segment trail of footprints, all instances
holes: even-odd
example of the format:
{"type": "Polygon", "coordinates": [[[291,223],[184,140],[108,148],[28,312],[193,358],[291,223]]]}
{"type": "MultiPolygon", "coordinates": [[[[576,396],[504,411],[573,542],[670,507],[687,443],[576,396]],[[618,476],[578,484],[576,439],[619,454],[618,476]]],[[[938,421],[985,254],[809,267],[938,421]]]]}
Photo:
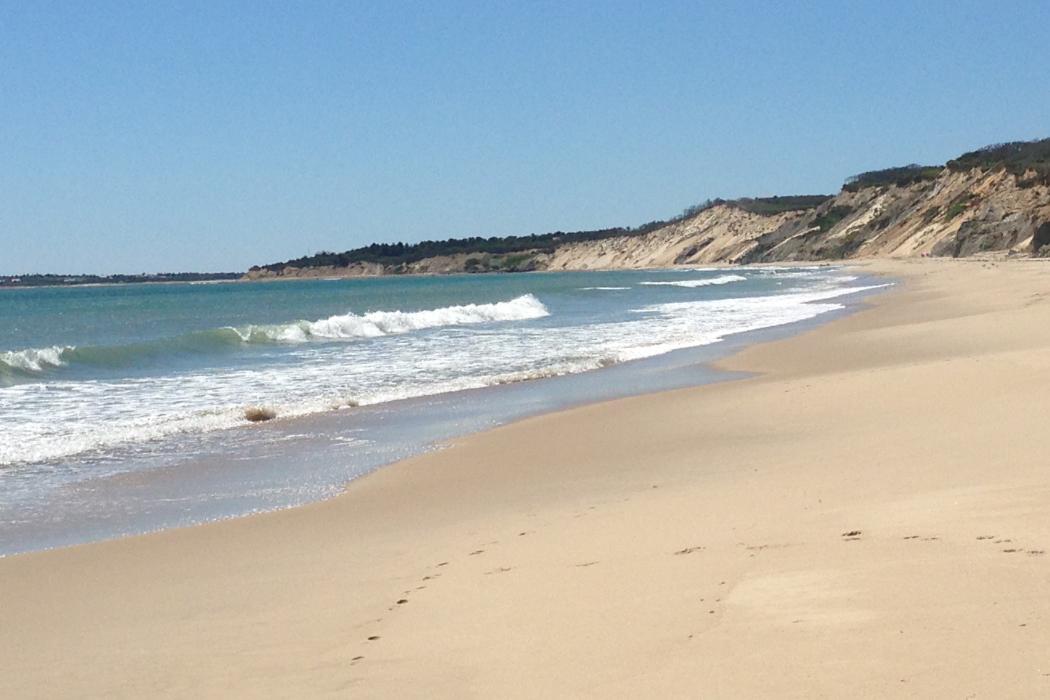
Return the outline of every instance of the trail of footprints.
{"type": "MultiPolygon", "coordinates": [[[[450,561],[443,561],[431,566],[431,572],[421,577],[420,584],[413,589],[403,591],[402,596],[386,609],[389,613],[410,602],[410,595],[427,589],[427,582],[432,582],[443,574],[438,570],[449,565],[450,561]]],[[[485,575],[495,575],[508,573],[515,569],[511,566],[499,566],[481,573],[485,575]]],[[[598,560],[579,562],[573,566],[579,568],[585,568],[600,564],[598,560]]],[[[366,637],[363,643],[370,644],[380,641],[382,637],[378,634],[373,634],[366,637]]],[[[350,665],[356,665],[367,658],[362,654],[358,654],[350,658],[350,665]]],[[[479,548],[466,554],[467,557],[476,557],[486,553],[485,548],[479,548]]],[[[536,530],[523,530],[516,533],[517,538],[534,534],[536,530]]],[[[573,516],[579,517],[597,509],[598,505],[591,505],[584,511],[573,516]]],[[[695,547],[679,553],[686,554],[704,549],[703,547],[695,547]]],[[[383,617],[372,620],[369,624],[376,625],[383,623],[383,617]]],[[[484,543],[485,546],[499,545],[499,540],[484,543]]],[[[653,484],[650,488],[655,489],[659,486],[653,484]]],[[[630,501],[628,496],[624,501],[630,501]]]]}
{"type": "MultiPolygon", "coordinates": [[[[1000,550],[1006,554],[1026,554],[1030,556],[1040,556],[1046,553],[1045,549],[1027,548],[1014,545],[1012,538],[1003,538],[993,534],[977,535],[977,541],[999,545],[1005,545],[1000,550]]],[[[427,582],[432,582],[442,575],[440,569],[449,565],[450,561],[442,561],[432,566],[431,572],[423,576],[419,585],[413,589],[403,591],[403,597],[397,599],[387,610],[392,611],[410,602],[409,595],[427,589],[427,582]]],[[[707,546],[699,545],[692,545],[670,552],[674,556],[684,556],[705,551],[707,546]]],[[[856,542],[864,539],[864,533],[860,530],[848,530],[841,533],[841,540],[845,542],[856,542]]],[[[722,597],[715,597],[710,603],[705,596],[698,599],[706,610],[706,615],[715,615],[717,607],[708,607],[722,602],[722,597]]],[[[934,542],[942,539],[937,536],[928,536],[913,534],[901,538],[907,541],[934,542]]],[[[507,573],[515,569],[511,566],[500,566],[483,572],[484,575],[494,575],[507,573]]],[[[745,548],[752,553],[769,548],[780,548],[790,545],[752,545],[745,548]]],[[[596,560],[580,562],[574,565],[577,568],[587,568],[601,563],[596,560]]],[[[377,634],[366,636],[365,643],[370,644],[381,640],[381,636],[377,634]]],[[[480,548],[470,552],[465,556],[474,557],[485,554],[486,549],[480,548]]],[[[351,665],[364,661],[365,655],[354,655],[350,660],[351,665]]],[[[520,537],[533,534],[534,530],[527,530],[516,533],[520,537]]],[[[378,625],[384,618],[377,618],[371,622],[378,625]]],[[[491,541],[485,545],[498,545],[499,541],[491,541]]],[[[726,581],[722,581],[717,584],[721,587],[726,586],[726,581]]],[[[694,635],[690,634],[688,638],[692,639],[694,635]]]]}
{"type": "MultiPolygon", "coordinates": [[[[391,612],[409,603],[411,595],[426,589],[428,584],[433,582],[442,576],[441,569],[449,565],[450,561],[442,561],[430,566],[430,572],[420,578],[420,584],[409,590],[404,590],[401,597],[396,600],[392,605],[388,606],[387,611],[391,612]]],[[[500,566],[482,573],[486,575],[490,575],[506,573],[512,571],[514,567],[508,566],[500,566]]],[[[367,645],[379,641],[383,638],[378,634],[373,634],[366,637],[364,641],[367,645]]],[[[356,665],[367,658],[361,653],[350,658],[350,665],[356,665]]],[[[482,547],[466,554],[467,557],[475,557],[485,554],[486,550],[482,547]]],[[[533,534],[534,530],[525,530],[517,533],[518,538],[533,534]]],[[[377,625],[383,622],[383,618],[375,618],[370,624],[377,625]]],[[[484,546],[498,545],[499,541],[486,542],[484,546]]],[[[587,562],[576,566],[588,566],[599,562],[587,562]]]]}
{"type": "MultiPolygon", "coordinates": [[[[1046,550],[1019,546],[1004,546],[1001,551],[1008,554],[1021,553],[1033,556],[1045,555],[1046,550]]],[[[1013,545],[1013,540],[1009,538],[1002,538],[993,534],[975,536],[977,541],[987,542],[998,545],[1013,545]]],[[[940,540],[939,536],[923,536],[918,534],[905,536],[901,539],[908,541],[920,541],[927,542],[940,540]]],[[[843,541],[856,541],[862,539],[862,530],[851,530],[841,534],[843,541]]]]}
{"type": "MultiPolygon", "coordinates": [[[[1046,554],[1045,549],[1028,548],[1016,546],[1006,546],[1001,549],[1002,553],[1011,554],[1023,553],[1031,556],[1040,556],[1046,554]]],[[[784,544],[773,544],[745,545],[741,543],[744,548],[752,554],[748,555],[754,557],[755,553],[768,549],[778,549],[792,545],[784,544]]],[[[1013,545],[1013,540],[1009,538],[1001,538],[996,535],[978,535],[975,539],[982,542],[987,542],[998,545],[1013,545]]],[[[840,537],[843,542],[857,542],[863,539],[864,533],[860,530],[849,530],[841,533],[840,537]]],[[[905,541],[934,542],[942,541],[939,536],[914,534],[902,537],[905,541]]],[[[704,546],[695,545],[671,552],[675,556],[682,556],[706,550],[704,546]]],[[[702,597],[698,601],[705,604],[701,608],[706,608],[706,614],[712,615],[716,613],[716,608],[710,608],[706,598],[702,597]]],[[[722,598],[714,598],[714,603],[720,603],[722,598]]],[[[727,582],[721,581],[718,586],[724,586],[727,582]]],[[[693,639],[695,635],[689,633],[688,638],[693,639]]],[[[798,619],[792,623],[799,623],[804,620],[798,619]]],[[[1019,627],[1026,627],[1022,623],[1019,627]]]]}

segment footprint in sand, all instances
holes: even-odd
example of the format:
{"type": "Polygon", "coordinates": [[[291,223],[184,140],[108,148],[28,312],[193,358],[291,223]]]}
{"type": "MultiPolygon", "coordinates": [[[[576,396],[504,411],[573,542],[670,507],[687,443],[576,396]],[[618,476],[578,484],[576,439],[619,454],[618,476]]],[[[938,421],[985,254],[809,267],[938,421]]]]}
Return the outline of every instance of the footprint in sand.
{"type": "Polygon", "coordinates": [[[491,575],[509,572],[514,568],[512,567],[499,567],[483,573],[486,575],[491,575]]]}
{"type": "Polygon", "coordinates": [[[862,533],[862,531],[858,530],[853,530],[845,532],[840,535],[847,541],[852,541],[859,540],[862,533]]]}
{"type": "Polygon", "coordinates": [[[702,551],[706,548],[703,546],[692,546],[673,552],[674,555],[678,556],[683,555],[687,555],[698,551],[702,551]]]}
{"type": "MultiPolygon", "coordinates": [[[[1030,555],[1036,556],[1045,554],[1045,550],[1039,549],[1025,549],[1022,547],[1008,547],[1001,550],[1004,553],[1026,553],[1030,555]]],[[[994,544],[1012,544],[1012,539],[1010,538],[994,539],[994,544]]],[[[997,536],[994,535],[980,535],[975,539],[985,541],[991,540],[997,536]]]]}

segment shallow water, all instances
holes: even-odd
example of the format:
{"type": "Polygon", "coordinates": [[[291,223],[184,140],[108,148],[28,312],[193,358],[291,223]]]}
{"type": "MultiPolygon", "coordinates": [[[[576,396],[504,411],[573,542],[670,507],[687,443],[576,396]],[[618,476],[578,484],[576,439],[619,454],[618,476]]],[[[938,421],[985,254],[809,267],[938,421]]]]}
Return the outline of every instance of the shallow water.
{"type": "Polygon", "coordinates": [[[7,553],[93,540],[293,505],[330,496],[355,476],[453,437],[531,414],[583,402],[712,381],[720,377],[699,363],[727,351],[750,331],[780,328],[836,312],[878,284],[829,267],[553,273],[202,285],[16,290],[0,294],[0,552],[7,553]],[[243,416],[247,405],[273,408],[279,420],[250,426],[243,416]]]}

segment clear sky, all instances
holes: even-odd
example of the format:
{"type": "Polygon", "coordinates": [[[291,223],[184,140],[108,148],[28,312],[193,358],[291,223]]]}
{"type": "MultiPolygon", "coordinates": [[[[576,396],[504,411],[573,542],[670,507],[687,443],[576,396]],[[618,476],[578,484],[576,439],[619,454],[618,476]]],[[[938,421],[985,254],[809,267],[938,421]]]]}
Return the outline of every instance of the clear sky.
{"type": "Polygon", "coordinates": [[[1050,2],[491,2],[274,2],[0,2],[0,273],[236,270],[327,249],[342,250],[375,241],[515,234],[636,224],[673,215],[708,197],[832,192],[857,171],[915,162],[937,163],[986,143],[1050,136],[1050,2]]]}

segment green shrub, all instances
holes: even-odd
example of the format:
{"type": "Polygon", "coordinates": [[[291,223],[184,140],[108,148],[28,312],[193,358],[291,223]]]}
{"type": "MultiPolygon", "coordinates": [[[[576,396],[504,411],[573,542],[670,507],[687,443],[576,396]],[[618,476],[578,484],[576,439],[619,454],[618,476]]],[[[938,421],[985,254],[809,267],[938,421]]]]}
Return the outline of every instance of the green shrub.
{"type": "Polygon", "coordinates": [[[816,226],[820,232],[825,232],[829,230],[852,213],[853,209],[847,206],[833,206],[823,213],[817,216],[813,222],[813,226],[816,226]]]}
{"type": "Polygon", "coordinates": [[[950,205],[945,212],[945,221],[951,221],[965,211],[967,207],[966,201],[959,201],[950,205]]]}
{"type": "Polygon", "coordinates": [[[841,189],[848,192],[856,192],[862,189],[871,187],[897,186],[901,187],[924,181],[935,180],[943,170],[943,166],[925,166],[917,164],[903,166],[865,172],[848,178],[841,189]]]}
{"type": "Polygon", "coordinates": [[[954,172],[965,171],[977,168],[983,170],[1004,170],[1016,176],[1020,187],[1030,187],[1036,184],[1050,184],[1050,138],[1040,140],[1010,142],[990,145],[964,154],[955,159],[948,161],[946,167],[954,172]]]}
{"type": "Polygon", "coordinates": [[[728,205],[755,214],[765,216],[771,216],[787,212],[811,210],[816,208],[830,199],[833,195],[797,195],[793,196],[777,196],[762,198],[743,198],[724,202],[728,205]]]}
{"type": "Polygon", "coordinates": [[[966,192],[954,198],[947,208],[945,214],[945,221],[951,221],[965,211],[978,197],[972,193],[966,192]]]}

